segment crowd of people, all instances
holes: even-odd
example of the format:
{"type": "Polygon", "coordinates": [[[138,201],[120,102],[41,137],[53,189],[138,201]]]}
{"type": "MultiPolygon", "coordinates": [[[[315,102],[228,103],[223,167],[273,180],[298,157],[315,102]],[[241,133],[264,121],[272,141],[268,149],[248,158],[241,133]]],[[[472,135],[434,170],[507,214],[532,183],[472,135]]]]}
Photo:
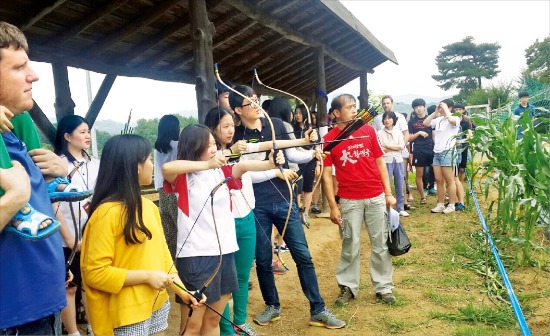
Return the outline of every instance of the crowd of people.
{"type": "Polygon", "coordinates": [[[42,148],[28,109],[33,107],[32,84],[39,79],[29,64],[27,42],[22,32],[11,24],[0,22],[0,245],[3,260],[0,273],[0,333],[4,335],[60,335],[62,323],[68,336],[79,336],[80,304],[86,313],[89,335],[139,335],[162,334],[167,329],[170,304],[167,288],[175,293],[181,316],[180,335],[256,335],[252,325],[246,321],[251,271],[254,265],[265,309],[254,314],[253,322],[262,327],[281,318],[281,305],[275,280],[276,266],[286,266],[280,254],[283,244],[295,262],[302,292],[309,302],[310,325],[332,329],[343,328],[347,324],[332,313],[322,297],[304,229],[310,226],[309,212],[320,213],[318,183],[321,179],[332,222],[338,226],[343,245],[335,274],[339,292],[334,304],[343,307],[360,294],[360,234],[364,222],[371,244],[369,272],[377,301],[388,304],[395,303],[392,260],[386,243],[391,230],[387,219],[392,207],[403,217],[414,216],[414,196],[407,177],[413,166],[420,204],[427,204],[428,194],[438,196],[431,212],[448,214],[464,208],[464,171],[468,160],[467,139],[475,127],[467,116],[464,106],[447,99],[427,109],[424,99],[414,99],[410,119],[394,111],[392,96],[382,97],[383,113],[325,153],[315,143],[320,140],[330,143],[358,115],[356,101],[353,95],[342,94],[331,100],[330,115],[334,122],[330,130],[320,139],[316,125],[316,114],[300,104],[293,110],[287,97],[277,96],[262,108],[252,87],[219,84],[218,105],[207,113],[203,124],[188,125],[181,131],[177,116],[163,115],[158,124],[158,138],[153,147],[139,135],[125,134],[112,137],[103,148],[101,159],[88,155],[91,127],[85,118],[69,114],[58,121],[54,152],[42,148]],[[140,187],[152,184],[154,171],[154,186],[159,192],[159,207],[140,194],[140,187]],[[233,298],[232,312],[228,301],[233,298]]]}

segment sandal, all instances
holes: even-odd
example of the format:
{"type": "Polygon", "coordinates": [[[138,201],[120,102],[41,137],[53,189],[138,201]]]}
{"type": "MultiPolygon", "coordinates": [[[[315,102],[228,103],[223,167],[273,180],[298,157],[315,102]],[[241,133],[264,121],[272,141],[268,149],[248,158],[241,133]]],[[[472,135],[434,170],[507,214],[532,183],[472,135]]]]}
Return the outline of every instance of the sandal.
{"type": "Polygon", "coordinates": [[[427,200],[426,197],[423,197],[420,202],[420,204],[427,204],[427,200]]]}
{"type": "Polygon", "coordinates": [[[404,210],[413,210],[417,208],[408,204],[405,204],[404,206],[404,210]]]}
{"type": "Polygon", "coordinates": [[[17,226],[11,225],[6,226],[5,230],[19,235],[28,240],[39,240],[44,239],[52,235],[58,231],[60,227],[60,223],[56,220],[36,210],[28,203],[13,217],[13,221],[21,221],[17,226]],[[48,220],[52,221],[48,226],[42,229],[39,228],[41,224],[48,220]]]}
{"type": "Polygon", "coordinates": [[[89,197],[93,194],[93,190],[84,190],[79,186],[75,184],[71,184],[70,181],[64,178],[58,177],[48,183],[47,184],[47,189],[50,199],[52,203],[64,201],[69,202],[81,201],[89,197]],[[67,185],[62,191],[57,191],[58,185],[67,185]]]}

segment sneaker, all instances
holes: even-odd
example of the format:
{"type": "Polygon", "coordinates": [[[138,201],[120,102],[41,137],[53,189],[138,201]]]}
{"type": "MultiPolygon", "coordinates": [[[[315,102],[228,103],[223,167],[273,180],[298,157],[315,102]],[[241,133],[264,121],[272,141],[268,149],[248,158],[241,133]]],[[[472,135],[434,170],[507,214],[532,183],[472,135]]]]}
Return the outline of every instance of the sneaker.
{"type": "Polygon", "coordinates": [[[425,196],[429,195],[429,190],[428,189],[424,189],[424,194],[425,196]]]}
{"type": "Polygon", "coordinates": [[[446,207],[445,208],[442,212],[445,214],[447,214],[451,213],[455,211],[455,206],[452,204],[451,204],[446,207]]]}
{"type": "Polygon", "coordinates": [[[282,253],[288,252],[289,250],[285,243],[283,243],[279,248],[279,245],[275,243],[274,246],[275,253],[276,252],[280,251],[282,253]]]}
{"type": "Polygon", "coordinates": [[[392,304],[396,302],[396,300],[395,296],[391,293],[382,294],[380,293],[376,293],[376,300],[387,304],[392,304]]]}
{"type": "Polygon", "coordinates": [[[234,326],[233,325],[234,335],[232,336],[243,336],[241,335],[255,336],[257,335],[256,331],[255,331],[250,323],[245,323],[247,324],[240,325],[239,328],[243,330],[240,330],[238,329],[234,326]]]}
{"type": "Polygon", "coordinates": [[[437,195],[437,190],[435,188],[431,188],[430,190],[429,188],[428,194],[431,195],[437,195]]]}
{"type": "Polygon", "coordinates": [[[405,204],[404,207],[405,210],[413,210],[417,208],[413,206],[412,206],[409,204],[405,204]]]}
{"type": "Polygon", "coordinates": [[[329,309],[325,308],[324,310],[317,314],[311,316],[310,319],[309,324],[313,326],[324,327],[328,329],[337,329],[342,328],[346,325],[344,321],[337,319],[329,309]]]}
{"type": "Polygon", "coordinates": [[[409,213],[407,213],[407,212],[403,210],[404,211],[400,211],[399,214],[401,217],[409,217],[409,213]]]}
{"type": "Polygon", "coordinates": [[[354,299],[353,294],[350,289],[350,288],[345,286],[341,286],[340,291],[340,293],[338,297],[335,301],[335,305],[339,306],[343,306],[348,304],[350,300],[354,299]]]}
{"type": "Polygon", "coordinates": [[[283,266],[279,260],[275,260],[272,265],[273,273],[276,275],[284,275],[288,270],[283,266]]]}
{"type": "Polygon", "coordinates": [[[432,208],[431,211],[433,213],[442,213],[446,208],[443,203],[438,203],[435,208],[432,208]]]}
{"type": "Polygon", "coordinates": [[[317,206],[316,204],[311,207],[311,212],[315,214],[320,214],[322,211],[318,208],[318,204],[317,206]]]}
{"type": "Polygon", "coordinates": [[[309,230],[310,226],[309,214],[305,212],[303,212],[301,218],[302,216],[302,224],[308,228],[309,230]]]}
{"type": "Polygon", "coordinates": [[[465,207],[462,203],[456,203],[455,206],[455,210],[458,211],[463,211],[465,207]]]}
{"type": "Polygon", "coordinates": [[[272,305],[268,305],[265,310],[256,316],[253,321],[259,325],[264,326],[268,325],[271,321],[276,321],[280,319],[280,308],[278,308],[272,305]]]}

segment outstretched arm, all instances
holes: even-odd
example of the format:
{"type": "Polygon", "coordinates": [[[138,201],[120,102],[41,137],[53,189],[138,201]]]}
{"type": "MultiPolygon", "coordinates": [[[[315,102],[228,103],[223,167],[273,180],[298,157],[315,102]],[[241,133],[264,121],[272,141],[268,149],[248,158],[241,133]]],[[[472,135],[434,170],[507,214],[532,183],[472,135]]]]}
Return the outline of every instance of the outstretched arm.
{"type": "Polygon", "coordinates": [[[218,155],[213,158],[207,161],[173,160],[175,161],[168,162],[162,165],[162,173],[165,180],[171,184],[174,183],[178,175],[194,172],[217,168],[219,168],[226,163],[226,159],[222,156],[218,155]]]}

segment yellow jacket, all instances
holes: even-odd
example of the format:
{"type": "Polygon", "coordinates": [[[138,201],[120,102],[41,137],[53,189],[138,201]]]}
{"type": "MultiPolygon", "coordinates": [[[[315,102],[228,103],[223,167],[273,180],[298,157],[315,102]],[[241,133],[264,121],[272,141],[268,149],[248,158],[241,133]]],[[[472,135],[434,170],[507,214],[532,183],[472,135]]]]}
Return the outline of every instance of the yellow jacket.
{"type": "Polygon", "coordinates": [[[82,243],[81,264],[82,277],[89,311],[88,317],[95,335],[113,335],[113,329],[119,327],[145,321],[169,299],[166,291],[160,292],[145,284],[123,287],[126,276],[127,270],[162,270],[172,273],[177,273],[167,246],[161,223],[158,208],[149,200],[142,197],[143,207],[143,221],[152,234],[152,239],[147,239],[144,235],[140,237],[143,243],[127,245],[124,238],[123,231],[122,204],[117,202],[111,202],[100,205],[89,219],[85,229],[82,243]]]}

